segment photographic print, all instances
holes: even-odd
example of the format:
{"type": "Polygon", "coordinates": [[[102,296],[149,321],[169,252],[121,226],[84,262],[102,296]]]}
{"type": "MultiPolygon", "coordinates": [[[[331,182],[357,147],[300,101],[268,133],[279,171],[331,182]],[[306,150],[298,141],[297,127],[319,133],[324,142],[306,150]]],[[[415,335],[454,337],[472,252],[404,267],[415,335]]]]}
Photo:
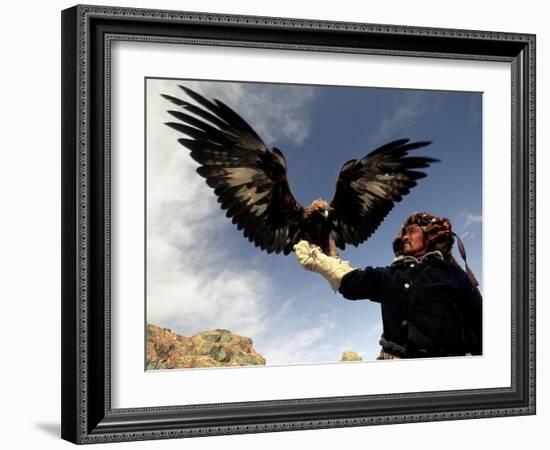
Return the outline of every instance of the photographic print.
{"type": "Polygon", "coordinates": [[[145,82],[146,108],[146,370],[366,362],[428,357],[474,357],[482,354],[482,93],[472,92],[148,78],[145,82]]]}
{"type": "Polygon", "coordinates": [[[80,444],[511,416],[536,413],[535,342],[535,35],[517,33],[76,5],[62,12],[62,438],[80,444]]]}

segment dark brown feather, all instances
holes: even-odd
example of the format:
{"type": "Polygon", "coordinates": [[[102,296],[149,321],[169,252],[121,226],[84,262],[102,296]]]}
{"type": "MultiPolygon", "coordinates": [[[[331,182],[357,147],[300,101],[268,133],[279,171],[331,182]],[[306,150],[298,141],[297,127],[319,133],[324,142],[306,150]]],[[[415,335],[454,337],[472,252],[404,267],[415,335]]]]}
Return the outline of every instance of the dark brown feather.
{"type": "Polygon", "coordinates": [[[407,139],[397,140],[381,146],[359,160],[350,160],[343,165],[336,186],[335,194],[331,203],[318,199],[304,209],[292,195],[287,177],[284,154],[276,148],[269,150],[260,137],[244,119],[228,106],[218,100],[210,101],[188,88],[180,86],[198,105],[167,95],[162,97],[186,111],[167,111],[178,121],[165,123],[188,137],[177,140],[189,149],[191,157],[201,165],[196,169],[214,191],[221,208],[248,240],[269,253],[290,253],[294,245],[302,238],[320,246],[327,253],[336,254],[336,246],[344,250],[346,244],[358,245],[369,238],[397,202],[401,201],[425,174],[417,169],[428,167],[437,160],[425,157],[408,156],[408,152],[427,146],[430,142],[411,142],[407,139]]]}
{"type": "Polygon", "coordinates": [[[181,111],[167,111],[178,121],[165,124],[190,137],[179,139],[180,143],[191,151],[190,156],[201,165],[196,170],[213,190],[222,209],[226,210],[226,214],[249,241],[269,253],[290,253],[294,245],[302,238],[302,228],[303,208],[295,199],[290,190],[286,173],[286,162],[282,153],[277,149],[269,150],[262,140],[247,122],[228,106],[218,100],[210,101],[188,88],[180,86],[198,105],[167,95],[163,95],[167,100],[193,114],[193,116],[181,111]]]}
{"type": "Polygon", "coordinates": [[[439,160],[426,157],[408,157],[408,152],[430,145],[427,141],[409,143],[409,139],[401,139],[384,145],[376,149],[358,161],[352,160],[344,164],[337,181],[335,193],[330,205],[333,210],[332,215],[332,227],[331,236],[339,248],[344,249],[346,244],[358,245],[366,240],[371,236],[394,206],[398,202],[417,184],[416,180],[425,177],[426,173],[416,170],[428,167],[439,160]]]}

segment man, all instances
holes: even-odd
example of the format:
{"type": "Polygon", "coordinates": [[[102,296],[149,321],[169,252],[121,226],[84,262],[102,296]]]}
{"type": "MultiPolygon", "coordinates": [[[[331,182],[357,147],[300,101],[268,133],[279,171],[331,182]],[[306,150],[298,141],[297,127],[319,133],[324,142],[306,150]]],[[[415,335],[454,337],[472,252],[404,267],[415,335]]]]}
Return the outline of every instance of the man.
{"type": "MultiPolygon", "coordinates": [[[[368,299],[381,304],[383,332],[380,342],[382,349],[378,359],[389,359],[470,355],[482,354],[482,299],[472,272],[466,267],[467,273],[462,270],[451,254],[455,234],[448,219],[438,217],[423,212],[411,215],[406,221],[400,233],[394,240],[393,247],[396,258],[390,267],[368,267],[362,270],[351,267],[348,262],[323,254],[318,247],[310,245],[307,241],[301,241],[294,247],[298,261],[308,270],[319,273],[328,280],[332,288],[350,300],[368,299]]],[[[459,249],[465,260],[464,249],[459,238],[459,249]]]]}

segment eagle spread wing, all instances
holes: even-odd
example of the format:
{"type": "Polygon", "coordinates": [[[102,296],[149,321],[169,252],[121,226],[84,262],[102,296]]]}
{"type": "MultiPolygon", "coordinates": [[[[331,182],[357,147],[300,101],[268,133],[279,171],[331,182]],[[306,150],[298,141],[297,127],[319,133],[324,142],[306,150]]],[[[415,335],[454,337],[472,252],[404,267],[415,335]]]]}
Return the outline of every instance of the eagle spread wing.
{"type": "Polygon", "coordinates": [[[330,204],[320,199],[305,208],[296,201],[289,187],[284,155],[276,148],[269,150],[260,137],[244,119],[219,100],[210,101],[188,88],[180,86],[198,105],[162,93],[162,96],[183,110],[167,112],[179,121],[165,123],[189,137],[177,140],[190,150],[191,157],[200,164],[197,171],[214,191],[222,208],[248,240],[267,252],[289,254],[300,239],[307,239],[325,248],[330,239],[343,250],[348,243],[356,246],[369,238],[393,207],[395,202],[399,202],[425,173],[415,170],[427,167],[438,160],[425,157],[408,157],[408,152],[426,146],[431,142],[409,142],[408,138],[391,142],[373,151],[360,160],[352,160],[344,164],[337,181],[335,196],[330,204]]]}
{"type": "Polygon", "coordinates": [[[219,100],[210,101],[188,88],[180,86],[200,107],[168,95],[162,96],[195,116],[179,111],[167,111],[179,121],[166,124],[192,138],[184,138],[177,140],[191,151],[191,157],[200,164],[197,171],[214,191],[222,209],[226,210],[226,214],[249,241],[269,253],[274,252],[288,254],[292,251],[293,245],[300,240],[301,224],[304,209],[293,197],[288,183],[285,158],[278,149],[269,150],[254,130],[235,112],[219,100]]]}
{"type": "Polygon", "coordinates": [[[331,213],[332,227],[331,237],[339,248],[344,249],[346,243],[356,246],[369,238],[378,227],[395,204],[415,186],[417,180],[427,175],[415,169],[427,167],[438,160],[426,157],[407,157],[410,151],[427,146],[431,142],[411,142],[407,139],[401,139],[386,144],[374,150],[360,160],[351,160],[344,164],[337,181],[335,194],[330,204],[333,210],[331,213]]]}

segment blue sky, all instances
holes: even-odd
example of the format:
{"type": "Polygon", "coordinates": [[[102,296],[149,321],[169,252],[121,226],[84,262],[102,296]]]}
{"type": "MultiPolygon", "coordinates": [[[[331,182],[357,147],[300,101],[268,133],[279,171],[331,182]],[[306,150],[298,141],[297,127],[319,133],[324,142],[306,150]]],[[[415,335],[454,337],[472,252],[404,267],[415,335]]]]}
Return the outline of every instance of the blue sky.
{"type": "Polygon", "coordinates": [[[351,302],[332,292],[324,278],[300,268],[294,256],[270,255],[257,249],[244,238],[219,207],[212,191],[194,171],[197,165],[177,141],[180,134],[162,124],[171,118],[166,112],[173,106],[159,96],[160,92],[185,98],[177,83],[188,86],[208,97],[222,100],[242,115],[270,147],[275,145],[286,155],[291,191],[303,206],[320,197],[330,201],[339,171],[346,160],[362,157],[375,148],[394,139],[429,140],[434,143],[416,153],[437,158],[442,162],[426,170],[428,174],[390,213],[374,235],[358,248],[349,247],[340,255],[355,267],[389,265],[393,257],[391,242],[404,221],[412,212],[424,210],[450,219],[457,234],[463,237],[470,265],[482,285],[481,259],[482,237],[482,94],[478,93],[349,87],[312,86],[149,79],[147,87],[147,321],[187,336],[213,328],[224,328],[253,339],[256,350],[265,357],[268,365],[338,362],[343,351],[352,349],[368,361],[376,358],[381,330],[380,306],[369,301],[351,302]]]}

